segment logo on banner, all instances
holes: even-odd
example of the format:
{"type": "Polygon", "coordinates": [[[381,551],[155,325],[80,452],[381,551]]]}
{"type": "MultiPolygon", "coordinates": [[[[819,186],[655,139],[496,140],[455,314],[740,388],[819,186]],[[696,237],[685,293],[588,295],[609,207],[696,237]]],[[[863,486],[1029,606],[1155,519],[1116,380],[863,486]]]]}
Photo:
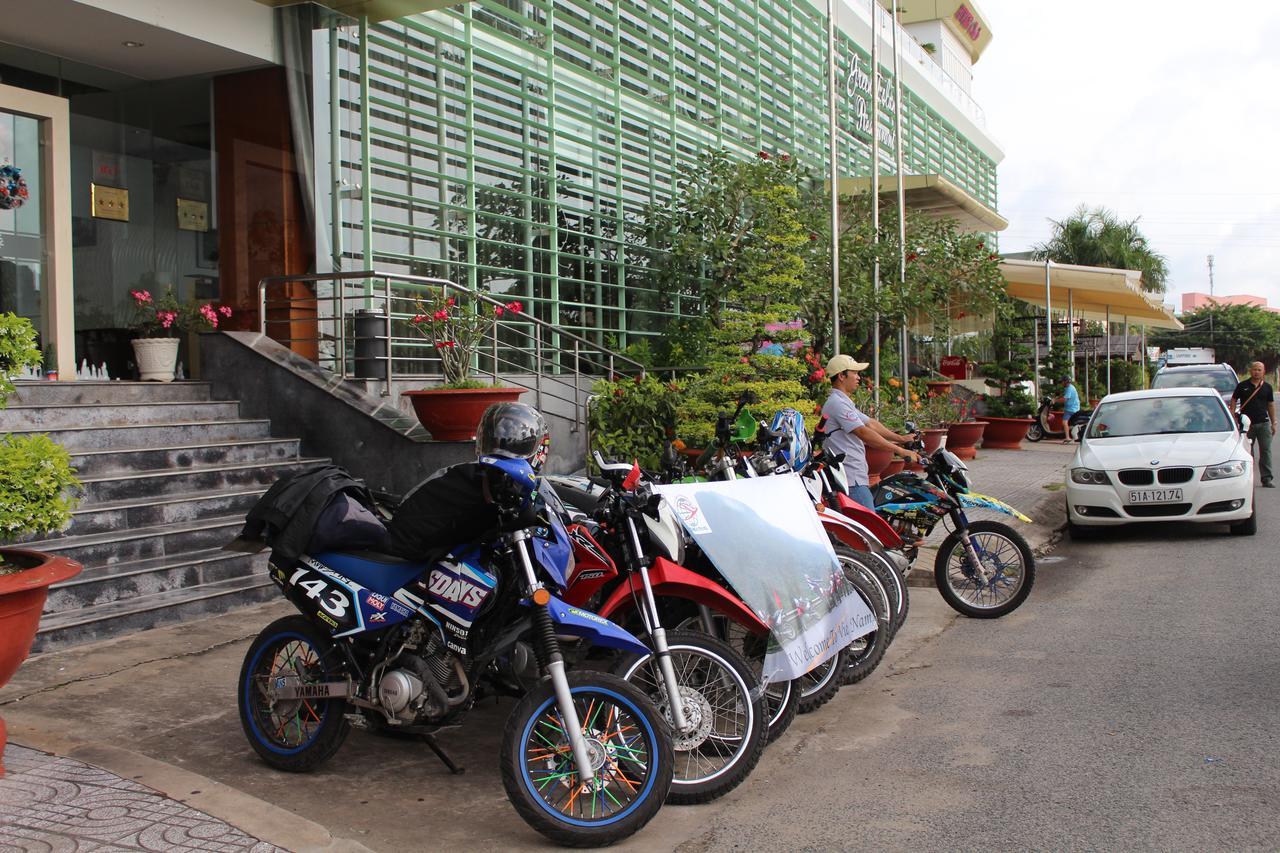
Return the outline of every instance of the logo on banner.
{"type": "Polygon", "coordinates": [[[679,495],[674,502],[674,509],[689,532],[693,534],[708,534],[712,532],[709,524],[695,498],[687,495],[679,495]]]}

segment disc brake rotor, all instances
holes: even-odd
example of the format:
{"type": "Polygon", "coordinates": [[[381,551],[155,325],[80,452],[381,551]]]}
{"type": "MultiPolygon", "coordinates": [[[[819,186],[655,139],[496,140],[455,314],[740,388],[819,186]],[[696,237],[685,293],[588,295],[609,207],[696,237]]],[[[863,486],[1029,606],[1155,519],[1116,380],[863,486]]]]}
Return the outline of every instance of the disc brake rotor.
{"type": "MultiPolygon", "coordinates": [[[[697,748],[709,737],[713,729],[714,713],[710,703],[700,691],[686,685],[681,685],[679,689],[687,728],[678,732],[673,732],[673,748],[677,751],[689,751],[697,748]]],[[[661,711],[669,723],[672,719],[669,704],[664,701],[658,703],[661,711]]]]}

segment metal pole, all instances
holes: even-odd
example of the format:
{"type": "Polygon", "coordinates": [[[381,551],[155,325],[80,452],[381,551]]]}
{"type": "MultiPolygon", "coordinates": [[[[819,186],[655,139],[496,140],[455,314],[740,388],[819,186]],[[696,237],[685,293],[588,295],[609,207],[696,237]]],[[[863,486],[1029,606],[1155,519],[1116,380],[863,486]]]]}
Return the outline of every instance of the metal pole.
{"type": "Polygon", "coordinates": [[[1141,357],[1140,361],[1142,378],[1142,389],[1146,390],[1148,381],[1146,335],[1146,324],[1141,325],[1141,357]]]}
{"type": "Polygon", "coordinates": [[[541,326],[535,324],[534,328],[535,334],[535,388],[536,408],[541,410],[543,406],[542,397],[542,355],[541,326]]]}
{"type": "MultiPolygon", "coordinates": [[[[367,15],[361,15],[359,28],[360,48],[359,56],[360,64],[361,167],[362,171],[361,186],[363,245],[362,249],[364,269],[369,270],[374,269],[373,256],[372,208],[372,177],[370,135],[371,131],[370,102],[370,75],[367,15]]],[[[390,305],[388,301],[388,327],[390,322],[390,305]]],[[[390,343],[388,333],[388,348],[390,343]]]]}
{"type": "Polygon", "coordinates": [[[582,406],[580,383],[580,343],[575,337],[574,342],[574,425],[572,432],[576,432],[581,428],[583,419],[580,406],[582,406]]]}
{"type": "Polygon", "coordinates": [[[1123,340],[1124,358],[1128,364],[1130,358],[1128,353],[1129,339],[1129,325],[1127,319],[1127,314],[1123,315],[1123,340]]]}
{"type": "Polygon", "coordinates": [[[491,330],[491,347],[492,375],[495,386],[498,382],[498,338],[497,323],[495,322],[491,330]]]}
{"type": "Polygon", "coordinates": [[[1106,389],[1107,395],[1111,395],[1111,370],[1112,366],[1111,331],[1112,329],[1110,307],[1108,304],[1106,310],[1106,389]]]}
{"type": "Polygon", "coordinates": [[[329,28],[329,66],[330,130],[331,226],[331,264],[334,272],[342,271],[342,187],[341,148],[342,136],[339,126],[341,122],[340,97],[340,83],[338,39],[338,27],[335,19],[329,28]]]}
{"type": "Polygon", "coordinates": [[[385,386],[382,396],[391,397],[392,375],[392,315],[391,282],[389,277],[384,276],[384,283],[386,346],[385,386]]]}
{"type": "MultiPolygon", "coordinates": [[[[895,103],[895,169],[897,177],[897,189],[899,240],[899,284],[901,290],[905,290],[906,238],[905,207],[905,192],[903,167],[902,112],[898,34],[898,0],[892,0],[892,18],[891,25],[895,103]]],[[[909,340],[908,319],[904,313],[901,340],[901,363],[904,417],[909,416],[910,406],[909,371],[909,340]]]]}
{"type": "Polygon", "coordinates": [[[345,313],[345,288],[343,280],[337,280],[332,283],[337,291],[337,302],[338,314],[337,318],[338,334],[338,368],[336,372],[344,379],[348,378],[346,354],[345,313]]]}
{"type": "Polygon", "coordinates": [[[1039,345],[1039,337],[1038,318],[1033,317],[1033,356],[1034,362],[1033,379],[1033,393],[1038,406],[1040,396],[1040,368],[1039,345]]]}
{"type": "Polygon", "coordinates": [[[827,0],[829,146],[830,152],[829,166],[831,179],[830,195],[831,261],[832,355],[839,355],[841,344],[840,337],[839,277],[839,170],[836,74],[837,65],[835,7],[834,0],[827,0]]]}
{"type": "Polygon", "coordinates": [[[1046,357],[1051,357],[1052,343],[1052,325],[1051,302],[1051,261],[1046,258],[1045,265],[1046,325],[1046,357]]]}
{"type": "MultiPolygon", "coordinates": [[[[878,251],[879,241],[879,159],[880,155],[879,138],[879,88],[880,84],[879,63],[879,4],[874,1],[871,5],[872,15],[871,60],[871,90],[869,94],[872,118],[871,137],[871,150],[872,154],[870,183],[871,195],[871,215],[873,231],[873,246],[878,251]]],[[[880,344],[879,340],[880,316],[878,310],[873,315],[872,369],[873,373],[873,403],[878,412],[880,400],[880,344]]],[[[873,293],[878,303],[880,276],[878,253],[873,262],[873,293]]]]}
{"type": "Polygon", "coordinates": [[[266,283],[260,280],[258,289],[260,325],[260,333],[265,336],[267,331],[266,301],[266,283]]]}
{"type": "Polygon", "coordinates": [[[1073,309],[1073,290],[1068,290],[1067,317],[1070,358],[1070,363],[1071,369],[1070,374],[1073,382],[1076,382],[1076,361],[1074,320],[1073,309]]]}

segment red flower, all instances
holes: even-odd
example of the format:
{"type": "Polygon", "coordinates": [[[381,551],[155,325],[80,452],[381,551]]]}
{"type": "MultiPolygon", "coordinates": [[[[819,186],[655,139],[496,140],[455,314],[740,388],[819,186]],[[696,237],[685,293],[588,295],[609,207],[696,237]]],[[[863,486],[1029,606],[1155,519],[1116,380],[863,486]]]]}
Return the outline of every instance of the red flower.
{"type": "Polygon", "coordinates": [[[825,378],[825,370],[822,368],[817,368],[809,375],[809,379],[814,382],[818,382],[825,378]]]}
{"type": "Polygon", "coordinates": [[[991,253],[989,256],[989,260],[999,260],[999,255],[996,253],[991,253]]]}
{"type": "Polygon", "coordinates": [[[784,153],[779,155],[779,160],[782,162],[789,162],[791,158],[789,154],[784,153]]]}
{"type": "Polygon", "coordinates": [[[757,156],[762,160],[766,161],[770,159],[770,155],[764,150],[759,151],[757,156]]]}
{"type": "Polygon", "coordinates": [[[138,305],[148,304],[152,302],[152,296],[148,291],[142,290],[131,290],[130,295],[138,305]]]}
{"type": "Polygon", "coordinates": [[[413,317],[409,322],[414,325],[418,325],[425,322],[429,319],[426,315],[418,314],[413,317]]]}
{"type": "Polygon", "coordinates": [[[456,301],[453,297],[450,297],[445,300],[445,307],[452,307],[456,301]]]}
{"type": "Polygon", "coordinates": [[[523,307],[521,302],[517,301],[513,301],[506,304],[506,309],[514,313],[518,313],[522,312],[523,307]]]}
{"type": "Polygon", "coordinates": [[[740,358],[740,362],[744,364],[750,363],[748,357],[744,356],[740,358]]]}
{"type": "Polygon", "coordinates": [[[917,253],[911,252],[913,253],[908,253],[906,257],[906,261],[909,262],[915,261],[918,257],[917,253]]]}
{"type": "Polygon", "coordinates": [[[503,306],[494,306],[494,316],[500,317],[504,314],[504,310],[503,306]]]}
{"type": "Polygon", "coordinates": [[[814,242],[818,240],[818,235],[815,233],[810,232],[809,237],[809,241],[814,242]]]}
{"type": "Polygon", "coordinates": [[[447,310],[442,309],[437,311],[432,315],[432,319],[439,321],[447,320],[448,314],[447,310]]]}
{"type": "Polygon", "coordinates": [[[228,306],[221,306],[217,309],[223,316],[228,318],[232,316],[232,309],[228,306]]]}

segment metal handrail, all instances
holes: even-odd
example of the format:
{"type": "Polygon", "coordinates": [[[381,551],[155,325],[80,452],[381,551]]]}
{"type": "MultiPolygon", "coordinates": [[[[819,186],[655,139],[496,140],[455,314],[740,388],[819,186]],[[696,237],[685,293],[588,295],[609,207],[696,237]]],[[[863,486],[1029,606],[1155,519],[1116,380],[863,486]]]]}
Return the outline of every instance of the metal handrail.
{"type": "MultiPolygon", "coordinates": [[[[421,373],[395,373],[396,364],[438,364],[439,358],[393,354],[393,347],[420,347],[426,344],[420,337],[394,337],[393,321],[413,316],[413,312],[396,312],[394,301],[409,302],[433,288],[443,288],[502,310],[502,320],[495,321],[490,337],[488,354],[479,348],[476,355],[490,357],[491,374],[496,381],[504,368],[515,374],[531,372],[538,408],[542,408],[544,395],[573,403],[574,417],[573,432],[581,428],[586,416],[581,383],[584,367],[613,376],[620,370],[644,376],[645,365],[575,333],[523,311],[511,311],[504,302],[484,293],[478,293],[449,280],[397,273],[368,270],[264,277],[258,283],[259,331],[265,335],[269,324],[278,324],[289,320],[268,319],[268,306],[315,303],[307,318],[318,324],[315,338],[275,338],[285,345],[304,342],[318,345],[337,345],[331,359],[318,356],[317,363],[332,361],[333,372],[345,379],[353,378],[347,368],[349,343],[346,330],[348,302],[353,300],[367,305],[372,301],[384,302],[386,352],[382,379],[384,396],[389,396],[395,378],[423,378],[421,373]],[[332,295],[312,293],[302,297],[268,297],[268,291],[292,284],[324,284],[335,284],[332,295]],[[572,399],[545,387],[544,374],[566,377],[572,373],[572,399]],[[499,343],[499,329],[516,330],[528,339],[526,344],[499,343]],[[329,302],[335,310],[329,316],[318,309],[319,303],[329,302]],[[363,283],[362,292],[347,294],[351,282],[363,283]],[[326,333],[322,326],[332,322],[337,331],[326,333]],[[512,359],[528,358],[531,369],[512,359]],[[393,293],[392,284],[398,284],[399,294],[393,293]]],[[[526,386],[506,375],[507,381],[526,386]]]]}

